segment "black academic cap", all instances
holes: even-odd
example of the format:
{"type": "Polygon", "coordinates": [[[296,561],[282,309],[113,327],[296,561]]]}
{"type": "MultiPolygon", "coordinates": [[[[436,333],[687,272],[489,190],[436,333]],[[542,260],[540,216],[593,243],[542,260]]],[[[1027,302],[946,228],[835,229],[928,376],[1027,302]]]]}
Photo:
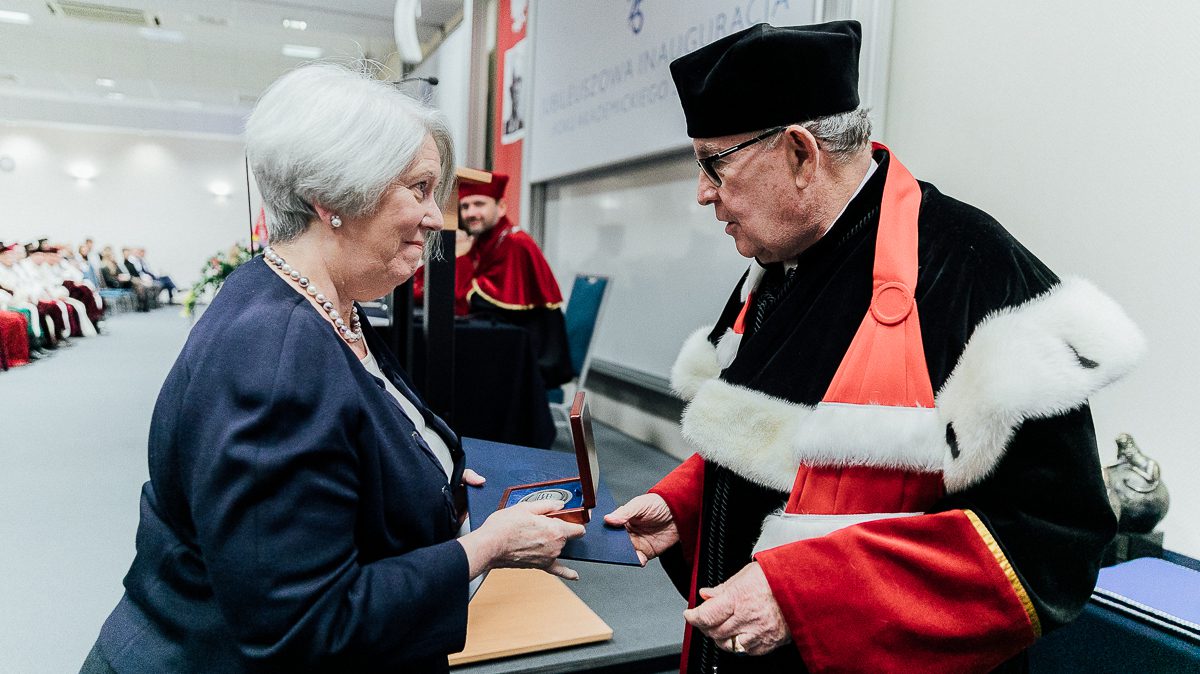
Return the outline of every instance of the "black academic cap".
{"type": "Polygon", "coordinates": [[[670,68],[686,117],[688,137],[709,138],[748,132],[854,110],[858,107],[858,64],[861,41],[861,25],[856,21],[835,21],[816,25],[776,27],[763,23],[724,37],[673,61],[670,68]]]}

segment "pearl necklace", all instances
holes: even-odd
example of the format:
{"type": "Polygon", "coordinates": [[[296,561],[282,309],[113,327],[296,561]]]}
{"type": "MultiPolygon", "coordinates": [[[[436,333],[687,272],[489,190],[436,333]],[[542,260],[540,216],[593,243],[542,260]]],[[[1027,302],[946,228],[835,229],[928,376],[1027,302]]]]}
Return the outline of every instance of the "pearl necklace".
{"type": "Polygon", "coordinates": [[[340,337],[349,344],[354,344],[363,338],[362,330],[357,308],[352,306],[352,315],[348,326],[335,307],[324,294],[320,293],[307,277],[302,276],[300,272],[292,267],[270,247],[264,249],[264,259],[277,267],[287,278],[296,283],[309,296],[314,298],[333,322],[336,330],[340,337]]]}

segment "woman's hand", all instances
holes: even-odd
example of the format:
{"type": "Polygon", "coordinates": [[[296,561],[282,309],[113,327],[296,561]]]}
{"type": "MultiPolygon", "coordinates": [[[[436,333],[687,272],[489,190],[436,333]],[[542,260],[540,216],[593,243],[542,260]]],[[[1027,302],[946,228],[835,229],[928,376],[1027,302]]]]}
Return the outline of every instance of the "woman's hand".
{"type": "Polygon", "coordinates": [[[543,502],[521,503],[496,511],[477,529],[458,539],[467,553],[472,579],[491,568],[541,568],[554,575],[570,580],[578,580],[578,573],[558,563],[557,558],[567,541],[584,535],[585,526],[545,516],[563,507],[562,502],[543,502]]]}
{"type": "Polygon", "coordinates": [[[628,532],[642,566],[679,541],[679,534],[671,513],[664,499],[659,494],[647,493],[634,498],[605,517],[605,523],[612,526],[624,526],[628,532]]]}

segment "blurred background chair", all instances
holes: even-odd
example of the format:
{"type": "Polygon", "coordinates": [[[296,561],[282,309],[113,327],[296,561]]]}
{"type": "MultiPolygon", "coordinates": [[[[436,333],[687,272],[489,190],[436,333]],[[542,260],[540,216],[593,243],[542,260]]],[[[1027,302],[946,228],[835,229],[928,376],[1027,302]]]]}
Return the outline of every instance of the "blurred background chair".
{"type": "Polygon", "coordinates": [[[98,292],[105,302],[108,308],[113,314],[131,312],[136,308],[135,294],[132,290],[115,288],[107,288],[101,287],[98,292]]]}
{"type": "Polygon", "coordinates": [[[605,276],[585,274],[578,274],[575,278],[564,316],[574,378],[563,387],[549,390],[548,397],[556,426],[565,427],[569,420],[569,405],[566,401],[571,399],[576,391],[584,387],[590,364],[590,348],[602,310],[610,278],[605,276]]]}

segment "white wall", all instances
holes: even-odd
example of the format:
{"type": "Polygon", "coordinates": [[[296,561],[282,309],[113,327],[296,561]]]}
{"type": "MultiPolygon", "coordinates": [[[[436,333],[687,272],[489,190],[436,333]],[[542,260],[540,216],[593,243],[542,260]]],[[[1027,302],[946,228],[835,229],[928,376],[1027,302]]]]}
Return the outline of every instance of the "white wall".
{"type": "Polygon", "coordinates": [[[1167,547],[1200,557],[1200,424],[1200,397],[1194,383],[1200,369],[1195,288],[1200,287],[1200,199],[1200,165],[1190,156],[1200,102],[1200,47],[1194,32],[1200,24],[1200,3],[1184,0],[1139,3],[1111,0],[1077,0],[1049,3],[931,1],[896,3],[887,126],[882,135],[915,175],[992,214],[1058,273],[1088,276],[1122,303],[1147,334],[1150,350],[1144,364],[1129,378],[1092,399],[1102,459],[1110,463],[1115,452],[1112,440],[1121,430],[1131,432],[1145,450],[1161,462],[1173,502],[1164,526],[1167,547]]]}
{"type": "MultiPolygon", "coordinates": [[[[1,241],[46,236],[53,242],[77,244],[90,235],[99,245],[112,244],[118,253],[121,245],[143,245],[155,271],[168,272],[180,287],[194,283],[206,258],[238,241],[248,243],[249,231],[242,139],[233,137],[189,137],[137,132],[0,123],[0,156],[12,156],[15,166],[11,172],[0,171],[1,241]],[[97,175],[89,182],[76,181],[67,171],[80,162],[92,165],[97,175]],[[217,181],[228,184],[230,194],[222,199],[210,192],[210,186],[217,181]]],[[[256,213],[259,201],[256,193],[254,200],[256,213]]]]}
{"type": "Polygon", "coordinates": [[[469,120],[468,114],[470,85],[469,74],[470,52],[471,3],[464,3],[466,17],[422,63],[414,69],[412,76],[436,76],[440,83],[429,90],[429,103],[445,113],[454,144],[456,166],[466,166],[469,120]]]}

